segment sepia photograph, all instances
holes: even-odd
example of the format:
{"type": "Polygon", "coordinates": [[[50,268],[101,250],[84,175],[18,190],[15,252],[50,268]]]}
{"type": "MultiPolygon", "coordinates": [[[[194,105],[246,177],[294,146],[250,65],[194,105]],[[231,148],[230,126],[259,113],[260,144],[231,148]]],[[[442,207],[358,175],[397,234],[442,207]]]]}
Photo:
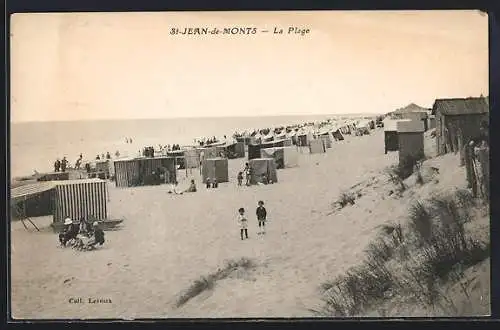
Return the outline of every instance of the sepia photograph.
{"type": "Polygon", "coordinates": [[[10,107],[9,268],[10,316],[12,320],[99,320],[242,318],[326,318],[477,317],[490,315],[490,232],[488,15],[478,10],[407,11],[269,11],[17,13],[10,17],[10,107]]]}

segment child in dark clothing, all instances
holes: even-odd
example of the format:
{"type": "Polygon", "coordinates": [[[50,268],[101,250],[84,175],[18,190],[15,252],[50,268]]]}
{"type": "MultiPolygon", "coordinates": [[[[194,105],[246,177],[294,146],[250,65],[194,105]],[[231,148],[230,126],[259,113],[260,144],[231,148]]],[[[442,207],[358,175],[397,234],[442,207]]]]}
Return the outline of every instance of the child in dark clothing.
{"type": "Polygon", "coordinates": [[[238,186],[242,186],[243,176],[243,172],[240,171],[238,174],[237,178],[238,182],[238,186]]]}
{"type": "Polygon", "coordinates": [[[211,188],[211,182],[209,178],[207,178],[206,181],[206,186],[207,190],[209,188],[211,188]]]}
{"type": "Polygon", "coordinates": [[[259,234],[265,234],[265,225],[267,214],[267,212],[264,206],[264,202],[263,201],[259,201],[258,204],[258,208],[257,206],[256,213],[258,222],[259,230],[259,234]]]}

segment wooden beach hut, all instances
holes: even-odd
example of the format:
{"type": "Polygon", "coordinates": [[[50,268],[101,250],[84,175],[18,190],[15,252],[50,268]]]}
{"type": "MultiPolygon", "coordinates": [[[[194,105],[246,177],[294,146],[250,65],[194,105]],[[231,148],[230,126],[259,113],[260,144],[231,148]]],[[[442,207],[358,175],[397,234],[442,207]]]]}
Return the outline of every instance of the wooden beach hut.
{"type": "Polygon", "coordinates": [[[296,147],[289,146],[287,147],[283,147],[269,148],[261,149],[261,154],[262,158],[273,158],[276,164],[276,168],[279,169],[294,167],[298,166],[298,152],[296,147]]]}
{"type": "Polygon", "coordinates": [[[84,179],[88,177],[88,175],[85,170],[68,169],[64,172],[56,172],[40,173],[37,179],[37,181],[52,181],[69,180],[84,179]]]}
{"type": "Polygon", "coordinates": [[[471,97],[467,98],[437,99],[434,103],[432,113],[435,117],[436,123],[436,139],[437,155],[459,151],[459,145],[465,145],[470,140],[480,135],[480,129],[482,121],[489,122],[489,106],[487,97],[471,97]]]}
{"type": "Polygon", "coordinates": [[[425,129],[422,121],[401,121],[403,120],[397,122],[398,149],[399,151],[399,162],[402,166],[405,163],[410,160],[419,160],[425,157],[424,150],[424,133],[425,129]]]}
{"type": "Polygon", "coordinates": [[[326,151],[326,147],[324,141],[321,139],[317,139],[315,140],[311,140],[309,144],[309,150],[311,154],[320,153],[325,153],[326,151]]]}
{"type": "Polygon", "coordinates": [[[335,140],[336,141],[343,141],[344,139],[344,138],[340,130],[341,129],[337,129],[333,130],[331,134],[332,134],[332,136],[335,140]]]}
{"type": "Polygon", "coordinates": [[[98,173],[104,173],[104,177],[107,179],[113,176],[114,174],[114,168],[113,161],[109,159],[105,159],[107,160],[96,160],[95,165],[95,171],[98,173]]]}
{"type": "Polygon", "coordinates": [[[329,132],[320,132],[318,135],[318,139],[322,140],[324,143],[326,148],[331,148],[332,146],[332,140],[329,132]]]}
{"type": "Polygon", "coordinates": [[[245,146],[243,142],[232,142],[234,143],[229,143],[224,146],[225,156],[226,154],[228,159],[244,158],[245,156],[245,146]]]}
{"type": "Polygon", "coordinates": [[[200,154],[201,149],[195,148],[188,148],[184,150],[184,155],[185,167],[189,169],[194,168],[198,168],[200,165],[200,154]]]}
{"type": "Polygon", "coordinates": [[[297,140],[299,145],[302,146],[309,146],[310,141],[313,140],[313,134],[309,132],[301,132],[297,134],[297,140]]]}
{"type": "Polygon", "coordinates": [[[159,174],[161,176],[163,175],[162,183],[174,183],[176,180],[176,165],[177,159],[173,157],[157,157],[153,158],[139,158],[115,160],[114,164],[115,168],[115,182],[117,187],[128,187],[148,185],[153,184],[151,180],[152,176],[158,176],[158,169],[160,169],[159,174]]]}
{"type": "Polygon", "coordinates": [[[211,181],[216,178],[218,183],[229,182],[228,167],[228,158],[211,158],[203,160],[202,169],[202,178],[204,184],[208,177],[211,181]]]}
{"type": "Polygon", "coordinates": [[[13,188],[10,193],[11,218],[22,220],[21,221],[26,229],[27,228],[25,221],[29,222],[38,230],[38,228],[30,218],[33,217],[52,215],[54,206],[54,193],[55,183],[48,181],[44,182],[38,182],[24,185],[13,188]]]}
{"type": "Polygon", "coordinates": [[[85,179],[83,180],[77,180],[59,181],[55,183],[54,223],[58,223],[62,224],[66,216],[76,220],[85,219],[93,219],[102,221],[107,219],[107,181],[99,179],[85,179]]]}
{"type": "Polygon", "coordinates": [[[390,151],[397,151],[398,149],[399,142],[398,137],[398,131],[397,126],[398,120],[395,120],[387,119],[385,120],[384,121],[384,138],[385,154],[390,151]]]}
{"type": "Polygon", "coordinates": [[[249,166],[251,169],[251,176],[250,183],[253,184],[263,183],[262,181],[264,176],[269,180],[270,180],[274,183],[278,182],[278,180],[276,168],[276,164],[274,158],[256,158],[249,161],[249,166]]]}
{"type": "Polygon", "coordinates": [[[261,151],[262,145],[260,144],[252,144],[248,145],[248,160],[250,160],[261,157],[261,151]]]}

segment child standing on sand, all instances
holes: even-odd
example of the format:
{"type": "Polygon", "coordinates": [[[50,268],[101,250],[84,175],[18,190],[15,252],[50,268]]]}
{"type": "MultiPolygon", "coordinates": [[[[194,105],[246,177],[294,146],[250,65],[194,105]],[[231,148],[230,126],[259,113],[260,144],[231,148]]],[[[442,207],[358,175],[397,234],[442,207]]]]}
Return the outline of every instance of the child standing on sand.
{"type": "Polygon", "coordinates": [[[258,234],[265,234],[265,225],[267,214],[267,212],[264,206],[264,202],[263,201],[259,201],[258,204],[258,206],[256,210],[256,214],[258,222],[259,230],[260,230],[258,234]]]}
{"type": "Polygon", "coordinates": [[[238,186],[242,186],[243,178],[243,172],[240,171],[237,176],[238,184],[238,186]]]}
{"type": "Polygon", "coordinates": [[[245,212],[244,208],[241,208],[237,211],[239,212],[238,217],[238,222],[240,226],[240,232],[241,240],[245,239],[244,238],[243,234],[245,234],[245,238],[249,239],[248,238],[248,234],[247,229],[248,222],[245,216],[244,212],[245,212]]]}

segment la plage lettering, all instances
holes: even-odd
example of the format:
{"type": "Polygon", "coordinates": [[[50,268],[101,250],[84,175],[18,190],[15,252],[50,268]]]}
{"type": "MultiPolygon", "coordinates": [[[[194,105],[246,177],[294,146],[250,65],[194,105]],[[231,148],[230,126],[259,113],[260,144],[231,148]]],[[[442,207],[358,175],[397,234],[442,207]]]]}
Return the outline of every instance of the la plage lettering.
{"type": "MultiPolygon", "coordinates": [[[[305,28],[293,27],[289,27],[287,30],[287,34],[297,34],[303,36],[310,33],[310,29],[305,28]]],[[[273,33],[276,34],[284,34],[284,30],[283,28],[275,27],[273,33]]]]}

